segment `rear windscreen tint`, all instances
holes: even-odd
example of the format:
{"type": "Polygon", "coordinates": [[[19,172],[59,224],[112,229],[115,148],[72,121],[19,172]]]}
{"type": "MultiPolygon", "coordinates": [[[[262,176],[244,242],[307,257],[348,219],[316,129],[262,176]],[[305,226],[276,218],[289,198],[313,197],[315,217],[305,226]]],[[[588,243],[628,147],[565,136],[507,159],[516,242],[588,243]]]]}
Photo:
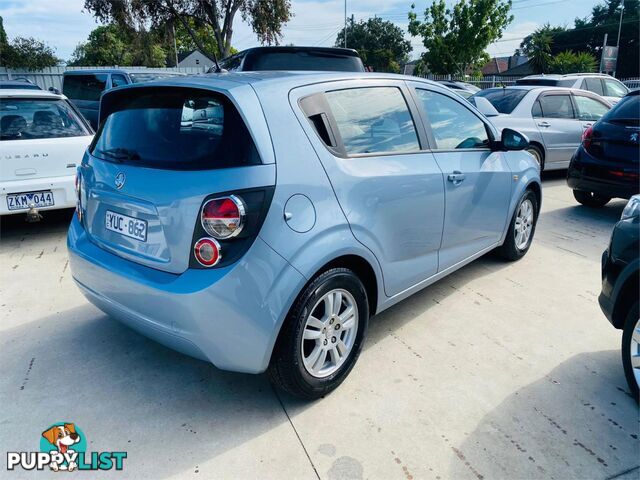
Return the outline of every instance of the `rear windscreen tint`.
{"type": "Polygon", "coordinates": [[[365,70],[359,57],[330,54],[325,54],[321,52],[311,52],[301,51],[299,52],[271,52],[247,55],[244,62],[242,70],[249,71],[284,70],[325,71],[334,71],[361,72],[365,70]]]}
{"type": "Polygon", "coordinates": [[[0,104],[0,140],[16,140],[45,139],[88,135],[89,133],[66,100],[27,98],[4,98],[0,104]]]}
{"type": "Polygon", "coordinates": [[[498,88],[496,89],[489,89],[481,91],[475,94],[474,97],[483,97],[487,99],[499,113],[506,114],[510,114],[516,107],[528,92],[528,90],[522,89],[510,89],[498,88]]]}
{"type": "Polygon", "coordinates": [[[259,164],[260,160],[252,139],[240,115],[233,104],[225,96],[209,92],[186,89],[166,89],[150,88],[140,90],[136,89],[123,92],[108,107],[108,113],[102,122],[91,148],[92,155],[102,160],[156,168],[188,170],[225,168],[259,164]]]}
{"type": "Polygon", "coordinates": [[[602,120],[612,123],[619,123],[627,125],[640,125],[640,94],[632,94],[626,96],[621,100],[610,110],[602,117],[602,120]]]}
{"type": "Polygon", "coordinates": [[[102,92],[105,90],[108,76],[107,74],[89,74],[85,75],[65,75],[63,83],[63,93],[69,98],[74,100],[95,101],[99,100],[102,92]]]}

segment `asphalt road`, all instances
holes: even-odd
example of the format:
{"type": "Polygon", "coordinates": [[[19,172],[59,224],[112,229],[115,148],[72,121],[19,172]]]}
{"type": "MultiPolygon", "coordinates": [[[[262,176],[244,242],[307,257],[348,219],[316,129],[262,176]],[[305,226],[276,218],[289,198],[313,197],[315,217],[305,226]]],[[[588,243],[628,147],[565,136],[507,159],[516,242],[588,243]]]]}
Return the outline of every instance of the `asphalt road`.
{"type": "MultiPolygon", "coordinates": [[[[544,181],[544,201],[533,246],[523,261],[509,264],[486,256],[374,318],[359,362],[345,383],[329,397],[308,404],[273,390],[265,376],[235,375],[166,349],[111,320],[85,301],[74,285],[68,267],[64,233],[72,212],[50,213],[41,224],[26,224],[23,217],[3,218],[0,230],[0,431],[0,478],[45,477],[64,474],[6,471],[6,451],[38,451],[42,431],[54,422],[72,421],[84,431],[89,451],[127,451],[123,471],[101,472],[100,478],[249,478],[394,479],[639,478],[640,457],[638,408],[628,394],[620,359],[620,333],[611,327],[596,304],[600,286],[600,258],[625,202],[615,200],[601,210],[586,209],[575,202],[560,173],[544,181]]],[[[81,471],[78,476],[95,479],[95,474],[81,471]]]]}

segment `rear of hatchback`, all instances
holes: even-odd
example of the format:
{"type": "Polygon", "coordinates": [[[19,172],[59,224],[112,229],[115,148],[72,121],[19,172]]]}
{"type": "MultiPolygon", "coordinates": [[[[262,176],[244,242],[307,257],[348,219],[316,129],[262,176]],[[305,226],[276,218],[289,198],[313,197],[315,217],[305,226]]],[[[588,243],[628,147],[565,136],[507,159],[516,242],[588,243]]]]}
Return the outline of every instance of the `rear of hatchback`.
{"type": "Polygon", "coordinates": [[[250,85],[228,80],[208,81],[204,78],[145,86],[130,86],[105,93],[101,102],[100,127],[78,170],[78,211],[70,227],[68,241],[73,277],[87,298],[106,313],[159,342],[184,353],[209,361],[222,369],[254,373],[265,370],[272,347],[274,325],[278,324],[291,299],[277,292],[293,292],[303,278],[288,263],[257,236],[273,198],[276,176],[273,148],[261,106],[250,85]]]}

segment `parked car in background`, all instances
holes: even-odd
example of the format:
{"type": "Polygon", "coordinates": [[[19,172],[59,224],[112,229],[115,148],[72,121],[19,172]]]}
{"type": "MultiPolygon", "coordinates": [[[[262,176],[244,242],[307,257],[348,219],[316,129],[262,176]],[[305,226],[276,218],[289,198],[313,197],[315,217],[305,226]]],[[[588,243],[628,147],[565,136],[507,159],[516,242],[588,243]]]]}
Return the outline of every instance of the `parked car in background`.
{"type": "Polygon", "coordinates": [[[640,79],[633,79],[631,80],[627,80],[622,83],[631,91],[640,89],[640,79]]]}
{"type": "Polygon", "coordinates": [[[610,106],[602,97],[583,90],[542,86],[533,86],[514,86],[485,89],[475,94],[470,99],[489,119],[493,125],[500,129],[507,127],[513,128],[528,136],[530,144],[526,151],[532,154],[543,170],[551,170],[567,168],[573,154],[580,143],[583,132],[590,127],[608,111],[610,106]]]}
{"type": "Polygon", "coordinates": [[[596,123],[584,132],[581,144],[572,157],[567,176],[567,181],[577,201],[586,206],[597,207],[604,206],[612,198],[629,198],[633,195],[640,193],[640,91],[636,90],[631,92],[608,112],[596,123]]]}
{"type": "Polygon", "coordinates": [[[184,74],[177,72],[170,72],[141,69],[83,69],[81,70],[67,70],[63,75],[62,93],[76,105],[82,114],[90,123],[93,128],[97,129],[98,125],[97,120],[100,96],[105,90],[125,85],[181,76],[184,74]]]}
{"type": "Polygon", "coordinates": [[[602,288],[599,298],[599,303],[605,315],[615,328],[623,330],[621,351],[624,370],[630,391],[637,402],[639,397],[640,373],[640,316],[639,312],[640,270],[640,196],[636,195],[630,199],[622,214],[620,221],[614,226],[609,246],[602,255],[602,288]]]}
{"type": "MultiPolygon", "coordinates": [[[[353,49],[339,48],[296,46],[269,46],[249,48],[220,61],[219,65],[221,69],[231,72],[236,71],[264,71],[268,70],[305,71],[329,71],[364,72],[365,68],[357,52],[353,49]]],[[[215,66],[209,69],[209,74],[216,71],[215,66]]]]}
{"type": "Polygon", "coordinates": [[[525,136],[505,127],[500,135],[473,106],[441,85],[411,77],[379,74],[262,72],[249,75],[231,73],[189,77],[175,81],[125,87],[103,94],[100,108],[101,128],[79,167],[79,205],[68,234],[71,270],[76,283],[87,298],[106,313],[170,347],[208,361],[222,369],[252,373],[268,370],[272,381],[288,391],[304,398],[317,398],[337,387],[351,371],[362,347],[369,318],[495,248],[505,260],[521,259],[531,246],[542,198],[538,166],[522,149],[528,145],[525,136]],[[195,112],[217,105],[218,128],[198,128],[201,119],[195,112]]]}
{"type": "Polygon", "coordinates": [[[481,90],[480,88],[474,85],[469,83],[449,80],[439,80],[437,82],[449,88],[459,95],[466,99],[473,95],[481,90]]]}
{"type": "Polygon", "coordinates": [[[628,93],[629,89],[621,82],[613,77],[605,74],[591,73],[576,73],[577,74],[554,75],[535,75],[529,76],[516,80],[516,85],[558,86],[559,87],[576,88],[589,91],[603,97],[612,105],[616,103],[628,93]]]}
{"type": "Polygon", "coordinates": [[[39,86],[27,79],[19,78],[21,79],[4,80],[0,81],[0,89],[13,89],[30,90],[28,89],[37,90],[42,90],[39,86]]]}
{"type": "Polygon", "coordinates": [[[0,90],[0,150],[2,154],[2,166],[0,170],[0,215],[28,212],[30,220],[39,218],[39,211],[75,207],[74,179],[77,167],[87,146],[91,141],[93,132],[90,126],[64,96],[41,90],[27,89],[0,90]]]}

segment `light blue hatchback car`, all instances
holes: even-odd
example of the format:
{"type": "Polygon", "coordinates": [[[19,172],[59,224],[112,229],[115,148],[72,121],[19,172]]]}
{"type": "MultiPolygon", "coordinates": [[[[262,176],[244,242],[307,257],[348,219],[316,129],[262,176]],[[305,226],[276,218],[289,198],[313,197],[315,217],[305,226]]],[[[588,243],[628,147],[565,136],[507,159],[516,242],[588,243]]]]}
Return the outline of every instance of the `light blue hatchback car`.
{"type": "Polygon", "coordinates": [[[441,85],[413,77],[364,73],[250,72],[186,77],[114,89],[103,95],[100,110],[100,127],[77,172],[78,206],[67,237],[73,276],[84,295],[104,312],[156,341],[227,370],[254,373],[267,371],[275,384],[300,397],[317,398],[337,387],[352,370],[363,344],[369,318],[495,248],[506,260],[519,260],[530,247],[541,202],[540,171],[532,156],[522,150],[529,144],[525,136],[505,127],[499,139],[495,129],[473,106],[441,85]]]}

